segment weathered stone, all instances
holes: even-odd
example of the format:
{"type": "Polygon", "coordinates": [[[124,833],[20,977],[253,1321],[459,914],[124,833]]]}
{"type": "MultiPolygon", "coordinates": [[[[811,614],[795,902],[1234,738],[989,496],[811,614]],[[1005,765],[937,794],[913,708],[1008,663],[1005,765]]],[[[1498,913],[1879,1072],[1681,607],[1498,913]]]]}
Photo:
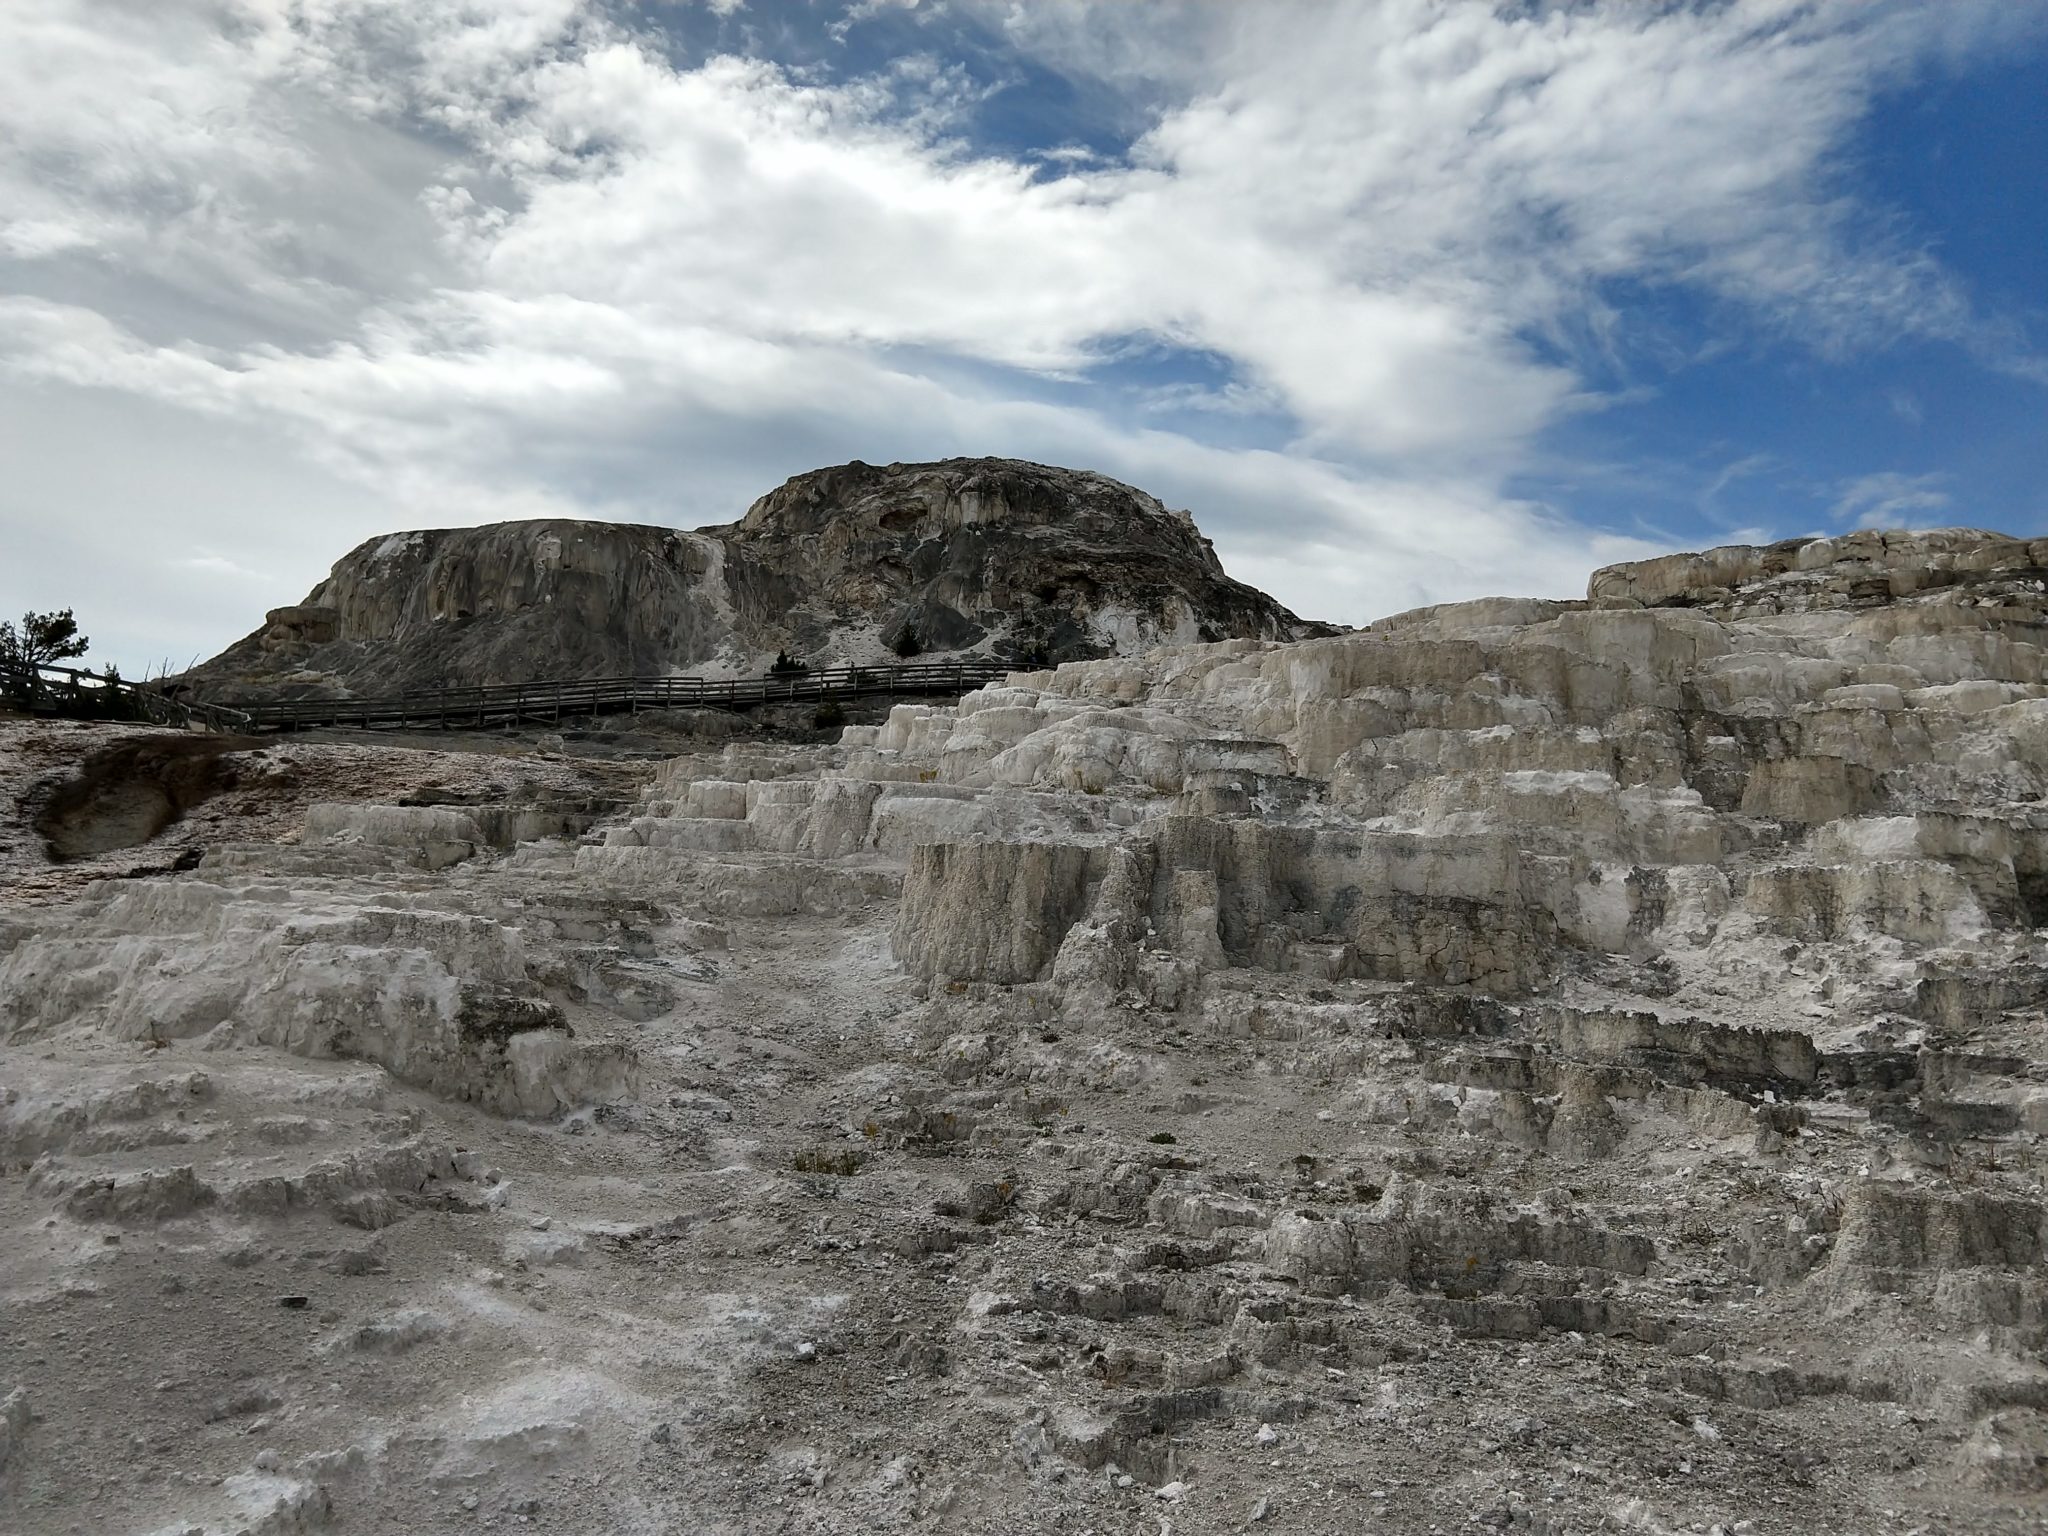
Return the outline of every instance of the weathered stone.
{"type": "Polygon", "coordinates": [[[1228,578],[1189,516],[1107,476],[1002,459],[961,459],[877,467],[856,462],[797,476],[756,502],[738,523],[688,532],[656,527],[553,519],[393,534],[369,541],[342,559],[302,605],[272,611],[263,628],[183,678],[216,697],[317,692],[370,695],[495,683],[713,671],[758,675],[781,653],[819,666],[888,664],[903,655],[981,654],[1032,665],[1231,637],[1291,639],[1328,629],[1299,619],[1261,592],[1228,578]]]}

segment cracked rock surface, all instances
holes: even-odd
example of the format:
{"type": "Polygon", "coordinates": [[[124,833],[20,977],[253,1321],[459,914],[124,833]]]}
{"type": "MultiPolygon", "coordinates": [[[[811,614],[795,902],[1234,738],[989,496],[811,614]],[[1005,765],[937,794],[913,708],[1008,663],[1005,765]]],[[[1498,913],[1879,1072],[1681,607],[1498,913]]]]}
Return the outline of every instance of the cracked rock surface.
{"type": "Polygon", "coordinates": [[[1226,574],[1189,514],[1101,474],[998,458],[873,466],[858,462],[802,473],[756,501],[739,522],[695,531],[558,518],[393,534],[361,544],[300,604],[270,611],[263,627],[183,677],[211,698],[383,695],[406,690],[613,676],[758,676],[781,656],[824,668],[972,658],[1036,665],[1220,638],[1293,639],[1330,632],[1226,574]]]}
{"type": "Polygon", "coordinates": [[[1015,675],[950,707],[908,705],[826,747],[741,743],[668,761],[608,805],[490,794],[335,797],[266,837],[211,842],[195,865],[0,906],[0,1528],[41,1531],[1132,1532],[2023,1532],[2048,1516],[2048,1019],[2048,545],[1949,529],[1717,551],[1596,572],[1586,602],[1488,601],[1417,611],[1342,637],[1178,647],[1015,675]]]}

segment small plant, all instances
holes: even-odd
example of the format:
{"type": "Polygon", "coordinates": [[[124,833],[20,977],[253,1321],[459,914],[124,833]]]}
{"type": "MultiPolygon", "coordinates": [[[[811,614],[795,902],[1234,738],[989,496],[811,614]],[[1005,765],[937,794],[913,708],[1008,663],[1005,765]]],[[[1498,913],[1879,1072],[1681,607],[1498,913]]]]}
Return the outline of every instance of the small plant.
{"type": "Polygon", "coordinates": [[[805,674],[809,671],[808,664],[798,659],[792,658],[784,651],[780,651],[769,669],[771,676],[789,676],[805,674]]]}
{"type": "Polygon", "coordinates": [[[859,1150],[849,1149],[834,1151],[809,1149],[796,1153],[792,1161],[796,1172],[846,1177],[856,1174],[865,1161],[865,1154],[859,1150]]]}
{"type": "Polygon", "coordinates": [[[1003,1219],[1013,1206],[1016,1195],[1016,1187],[1013,1181],[1006,1179],[992,1183],[978,1183],[970,1186],[963,1214],[968,1214],[977,1225],[992,1225],[1003,1219]]]}
{"type": "Polygon", "coordinates": [[[899,633],[892,648],[899,658],[909,658],[921,654],[923,647],[913,627],[906,625],[899,633]]]}
{"type": "Polygon", "coordinates": [[[814,712],[812,723],[816,729],[840,729],[846,724],[846,717],[844,709],[838,702],[829,700],[820,704],[814,712]]]}
{"type": "Polygon", "coordinates": [[[1160,1131],[1150,1135],[1147,1139],[1150,1143],[1160,1145],[1177,1145],[1177,1138],[1172,1132],[1160,1131]]]}

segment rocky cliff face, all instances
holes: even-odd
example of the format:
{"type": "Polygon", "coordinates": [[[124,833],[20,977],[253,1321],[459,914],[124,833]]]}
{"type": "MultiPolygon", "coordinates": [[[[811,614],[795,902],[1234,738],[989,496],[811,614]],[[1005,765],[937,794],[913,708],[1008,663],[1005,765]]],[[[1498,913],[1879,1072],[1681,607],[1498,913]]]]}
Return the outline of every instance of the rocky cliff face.
{"type": "Polygon", "coordinates": [[[302,604],[272,611],[263,628],[196,670],[190,679],[217,695],[338,690],[363,694],[554,677],[758,674],[781,651],[816,665],[884,663],[900,653],[985,656],[1035,665],[1224,638],[1289,639],[1320,632],[1259,591],[1229,579],[1188,515],[1104,476],[1006,460],[979,459],[878,467],[855,463],[800,475],[758,501],[737,524],[689,532],[623,524],[545,520],[389,535],[353,550],[302,604]]]}

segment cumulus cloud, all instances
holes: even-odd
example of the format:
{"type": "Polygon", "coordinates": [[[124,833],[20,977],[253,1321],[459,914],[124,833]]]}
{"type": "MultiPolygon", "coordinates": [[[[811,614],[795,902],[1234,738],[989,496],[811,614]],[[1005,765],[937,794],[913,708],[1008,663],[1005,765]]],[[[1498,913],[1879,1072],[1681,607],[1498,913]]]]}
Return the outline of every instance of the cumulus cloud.
{"type": "MultiPolygon", "coordinates": [[[[1594,355],[1614,347],[1611,284],[1677,284],[1825,350],[1907,332],[1964,340],[1981,324],[1936,262],[1896,238],[1873,238],[1832,181],[1832,159],[1876,92],[1937,50],[1971,47],[2007,24],[1995,5],[1921,7],[1776,0],[1535,8],[1397,0],[1369,7],[958,3],[916,12],[974,23],[1015,58],[1115,98],[1140,124],[1118,154],[1064,145],[1007,153],[977,143],[974,122],[993,87],[933,53],[837,75],[734,54],[690,55],[634,10],[570,0],[195,0],[147,5],[55,0],[0,13],[0,368],[94,410],[121,393],[188,412],[200,430],[262,434],[367,496],[343,528],[308,518],[277,568],[311,574],[375,526],[551,513],[722,521],[783,475],[836,459],[1000,452],[1103,468],[1195,510],[1235,570],[1307,611],[1344,620],[1486,589],[1568,591],[1592,563],[1650,551],[1503,490],[1548,428],[1600,404],[1594,355]],[[1204,381],[1109,378],[1133,343],[1216,362],[1204,381]]],[[[1843,489],[1842,516],[1931,507],[1917,482],[1892,495],[1843,489]]],[[[842,9],[843,35],[891,8],[842,9]]],[[[199,526],[179,546],[222,544],[199,526]]]]}

